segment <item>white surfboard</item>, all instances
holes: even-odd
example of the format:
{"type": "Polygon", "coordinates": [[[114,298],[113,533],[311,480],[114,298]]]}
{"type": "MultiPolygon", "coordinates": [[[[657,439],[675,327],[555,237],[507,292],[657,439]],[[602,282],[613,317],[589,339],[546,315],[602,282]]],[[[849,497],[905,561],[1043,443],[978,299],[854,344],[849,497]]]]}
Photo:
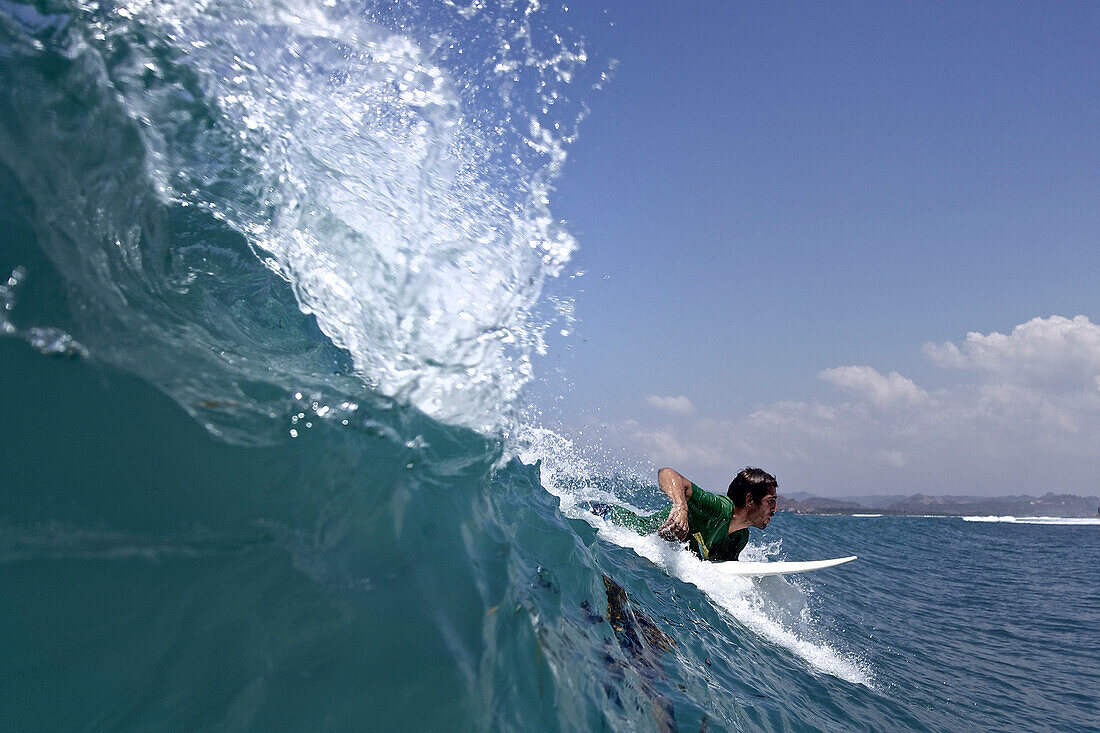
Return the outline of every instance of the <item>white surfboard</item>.
{"type": "Polygon", "coordinates": [[[847,563],[857,559],[857,555],[845,557],[815,561],[776,561],[772,562],[742,561],[726,562],[721,564],[722,571],[735,575],[758,576],[779,575],[804,572],[831,567],[847,563]]]}

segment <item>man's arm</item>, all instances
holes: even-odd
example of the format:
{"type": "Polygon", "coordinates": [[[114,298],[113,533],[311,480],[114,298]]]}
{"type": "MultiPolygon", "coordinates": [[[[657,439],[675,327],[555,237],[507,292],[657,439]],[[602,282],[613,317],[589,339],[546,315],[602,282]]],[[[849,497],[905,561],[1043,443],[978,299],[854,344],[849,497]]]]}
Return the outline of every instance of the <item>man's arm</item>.
{"type": "Polygon", "coordinates": [[[658,485],[662,492],[666,494],[672,503],[672,508],[668,518],[658,529],[658,535],[669,541],[683,541],[687,538],[689,531],[687,501],[692,494],[692,483],[673,469],[666,467],[658,470],[658,485]]]}

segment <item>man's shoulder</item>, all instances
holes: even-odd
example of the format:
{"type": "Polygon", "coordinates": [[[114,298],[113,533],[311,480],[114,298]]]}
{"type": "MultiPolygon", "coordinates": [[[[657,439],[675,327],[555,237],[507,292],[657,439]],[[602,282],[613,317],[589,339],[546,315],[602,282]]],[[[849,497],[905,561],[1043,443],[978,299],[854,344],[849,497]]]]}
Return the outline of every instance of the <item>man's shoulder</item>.
{"type": "Polygon", "coordinates": [[[728,496],[716,494],[707,491],[692,483],[693,488],[692,495],[689,501],[711,512],[732,513],[734,506],[732,501],[728,496]]]}

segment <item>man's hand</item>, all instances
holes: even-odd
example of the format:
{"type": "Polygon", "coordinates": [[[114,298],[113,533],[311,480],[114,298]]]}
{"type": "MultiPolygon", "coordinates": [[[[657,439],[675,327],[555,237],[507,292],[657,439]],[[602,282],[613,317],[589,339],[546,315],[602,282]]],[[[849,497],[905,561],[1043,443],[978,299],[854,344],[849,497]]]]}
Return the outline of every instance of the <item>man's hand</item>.
{"type": "Polygon", "coordinates": [[[692,483],[673,469],[666,467],[658,470],[658,485],[660,489],[672,502],[673,507],[668,518],[658,529],[658,534],[665,540],[682,542],[687,538],[689,531],[687,504],[692,494],[692,483]]]}
{"type": "Polygon", "coordinates": [[[668,541],[675,541],[682,542],[687,538],[689,530],[688,513],[686,506],[673,506],[668,518],[658,529],[658,535],[668,541]]]}

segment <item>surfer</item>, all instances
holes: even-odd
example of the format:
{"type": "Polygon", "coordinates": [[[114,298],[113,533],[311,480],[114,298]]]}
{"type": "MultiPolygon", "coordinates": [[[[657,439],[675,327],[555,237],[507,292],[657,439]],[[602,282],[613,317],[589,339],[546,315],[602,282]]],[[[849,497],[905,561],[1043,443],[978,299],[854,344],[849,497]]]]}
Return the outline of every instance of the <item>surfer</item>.
{"type": "Polygon", "coordinates": [[[640,516],[623,508],[604,504],[593,504],[590,511],[604,518],[629,527],[644,535],[653,532],[671,542],[688,541],[690,549],[703,559],[716,562],[736,560],[748,542],[748,527],[765,528],[777,509],[777,481],[772,475],[758,468],[747,467],[738,473],[728,487],[726,496],[715,495],[702,489],[673,469],[666,467],[658,470],[658,486],[673,504],[666,520],[660,513],[648,516],[640,516]]]}

